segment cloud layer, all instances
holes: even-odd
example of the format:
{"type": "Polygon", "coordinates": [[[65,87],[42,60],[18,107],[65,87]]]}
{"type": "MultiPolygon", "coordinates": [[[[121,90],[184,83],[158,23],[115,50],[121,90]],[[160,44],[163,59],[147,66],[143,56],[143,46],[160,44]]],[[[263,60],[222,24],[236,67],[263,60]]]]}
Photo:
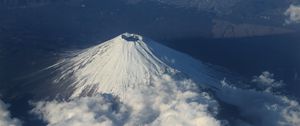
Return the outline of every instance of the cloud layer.
{"type": "Polygon", "coordinates": [[[229,126],[293,126],[300,125],[300,106],[298,102],[285,96],[276,94],[271,90],[282,86],[284,82],[275,80],[273,74],[267,71],[256,77],[251,81],[258,84],[258,88],[246,89],[235,87],[233,83],[227,82],[225,80],[221,81],[219,87],[207,89],[199,89],[193,81],[188,79],[174,80],[170,75],[165,75],[161,78],[155,78],[151,86],[139,87],[139,89],[129,89],[122,99],[108,94],[101,94],[91,97],[79,97],[66,101],[42,101],[35,103],[35,108],[31,111],[49,124],[47,126],[79,126],[83,125],[96,126],[135,126],[139,125],[156,126],[229,126]],[[221,102],[234,107],[235,113],[225,106],[221,106],[221,102]],[[220,112],[221,109],[226,110],[225,112],[220,112]],[[226,117],[219,118],[221,114],[226,117]]]}
{"type": "Polygon", "coordinates": [[[218,111],[218,105],[216,101],[212,99],[208,93],[200,92],[191,80],[174,80],[169,76],[167,75],[160,79],[156,79],[152,86],[145,87],[138,90],[133,89],[128,91],[124,100],[120,101],[117,97],[107,94],[98,95],[93,97],[88,97],[76,98],[70,101],[43,101],[36,103],[36,107],[32,112],[38,115],[47,122],[49,126],[79,126],[83,125],[96,126],[118,126],[122,125],[129,126],[143,125],[154,126],[172,126],[176,125],[181,126],[197,126],[201,125],[210,126],[220,126],[222,121],[218,121],[215,117],[218,111]]]}
{"type": "Polygon", "coordinates": [[[7,110],[8,106],[9,105],[7,105],[3,102],[0,99],[0,126],[21,126],[21,122],[17,119],[16,118],[12,118],[9,111],[7,110]]]}
{"type": "MultiPolygon", "coordinates": [[[[100,94],[96,96],[76,98],[66,101],[42,101],[35,103],[36,108],[31,111],[48,123],[48,126],[79,126],[83,125],[96,126],[118,126],[122,125],[127,126],[145,125],[152,126],[172,126],[176,125],[181,126],[225,126],[229,125],[246,126],[264,126],[268,125],[277,126],[296,126],[300,125],[300,107],[298,102],[287,97],[275,94],[270,90],[242,89],[230,84],[224,80],[220,82],[220,89],[213,89],[215,96],[212,96],[204,91],[198,89],[193,81],[189,80],[175,80],[167,75],[153,83],[154,85],[142,88],[138,90],[133,89],[129,90],[122,100],[109,94],[100,94]],[[234,113],[231,112],[227,113],[227,117],[220,119],[216,118],[219,113],[219,109],[229,109],[224,106],[220,106],[215,98],[222,102],[229,104],[236,107],[238,111],[234,113]],[[234,121],[230,122],[226,119],[234,118],[234,121]]],[[[268,87],[273,88],[282,83],[273,79],[274,75],[268,72],[264,72],[260,75],[254,77],[253,81],[261,84],[268,89],[268,87]]]]}
{"type": "MultiPolygon", "coordinates": [[[[68,101],[41,101],[35,104],[35,109],[31,111],[48,123],[48,126],[79,126],[83,125],[96,126],[117,126],[121,125],[130,126],[140,125],[157,126],[172,126],[176,125],[181,126],[225,126],[229,125],[246,126],[264,126],[268,125],[277,126],[293,126],[300,125],[300,107],[298,102],[285,96],[276,95],[270,90],[242,89],[235,87],[224,80],[220,82],[221,89],[212,89],[215,95],[213,96],[197,88],[195,83],[190,80],[173,80],[170,76],[166,75],[162,78],[156,80],[152,86],[142,88],[138,90],[133,89],[128,91],[124,99],[122,100],[109,94],[100,94],[96,96],[76,98],[68,101]],[[229,112],[224,114],[227,115],[223,120],[216,118],[219,113],[219,109],[230,109],[223,106],[219,106],[219,102],[223,102],[235,106],[238,111],[235,113],[229,112]],[[229,118],[234,118],[234,121],[228,121],[229,118]]],[[[253,81],[261,84],[268,89],[268,87],[274,88],[282,83],[273,79],[274,75],[268,72],[264,72],[260,75],[254,77],[253,81]]]]}
{"type": "Polygon", "coordinates": [[[287,24],[296,23],[300,23],[300,6],[294,5],[290,5],[290,6],[286,11],[284,14],[289,17],[288,18],[286,21],[287,24]]]}
{"type": "MultiPolygon", "coordinates": [[[[237,107],[240,117],[235,120],[240,121],[239,123],[246,124],[252,126],[293,126],[300,125],[300,107],[298,102],[287,97],[286,96],[276,95],[268,90],[269,91],[258,91],[254,89],[243,89],[237,88],[228,84],[223,84],[223,88],[218,92],[216,94],[222,101],[230,104],[237,107]]],[[[236,125],[242,125],[238,124],[236,125]]]]}

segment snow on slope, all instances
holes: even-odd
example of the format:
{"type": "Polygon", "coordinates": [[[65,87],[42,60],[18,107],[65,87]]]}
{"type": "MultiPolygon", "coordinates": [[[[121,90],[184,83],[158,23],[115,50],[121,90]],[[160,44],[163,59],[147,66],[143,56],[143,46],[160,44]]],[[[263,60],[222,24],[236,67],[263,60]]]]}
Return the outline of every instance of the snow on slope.
{"type": "MultiPolygon", "coordinates": [[[[37,114],[51,126],[68,126],[77,125],[104,126],[136,126],[140,125],[159,126],[171,126],[176,125],[195,126],[199,125],[216,126],[220,126],[221,122],[215,118],[218,112],[217,102],[207,92],[201,92],[194,82],[188,77],[189,75],[179,71],[182,70],[194,74],[198,70],[202,69],[205,71],[205,67],[201,65],[197,67],[201,63],[184,54],[178,52],[135,34],[125,33],[117,37],[101,44],[75,53],[50,68],[58,68],[59,73],[55,82],[60,85],[68,85],[67,89],[63,89],[62,92],[72,90],[69,101],[65,102],[53,101],[48,102],[44,101],[36,103],[33,113],[37,114]],[[185,68],[186,64],[193,68],[185,68]],[[84,97],[87,95],[92,97],[84,97]]],[[[208,78],[207,74],[202,77],[208,78]]]]}
{"type": "Polygon", "coordinates": [[[300,125],[300,107],[297,101],[284,96],[277,92],[273,92],[274,85],[278,85],[282,81],[276,81],[271,74],[265,72],[253,81],[259,85],[264,85],[257,88],[240,88],[236,86],[236,78],[232,78],[222,79],[227,76],[226,73],[219,72],[215,68],[196,60],[189,56],[159,44],[151,40],[135,34],[124,33],[116,38],[90,48],[73,53],[47,69],[54,69],[57,75],[54,81],[59,90],[58,94],[70,91],[70,95],[66,95],[67,101],[41,101],[35,104],[35,108],[32,112],[38,115],[51,126],[67,126],[88,124],[92,126],[98,126],[107,125],[118,126],[122,125],[129,126],[143,125],[156,126],[171,126],[175,125],[184,126],[197,126],[201,125],[210,126],[232,125],[233,126],[293,126],[300,125]]]}
{"type": "Polygon", "coordinates": [[[125,96],[124,94],[128,88],[138,88],[151,85],[154,79],[166,74],[180,78],[190,76],[194,78],[202,83],[211,84],[214,79],[210,75],[210,71],[206,66],[186,55],[154,42],[152,40],[146,39],[141,36],[127,33],[125,33],[113,39],[96,46],[75,53],[75,56],[61,61],[58,65],[61,73],[59,78],[54,81],[60,83],[67,80],[71,77],[74,77],[74,82],[69,86],[73,92],[71,96],[72,98],[91,94],[104,93],[111,93],[121,97],[125,96]]]}

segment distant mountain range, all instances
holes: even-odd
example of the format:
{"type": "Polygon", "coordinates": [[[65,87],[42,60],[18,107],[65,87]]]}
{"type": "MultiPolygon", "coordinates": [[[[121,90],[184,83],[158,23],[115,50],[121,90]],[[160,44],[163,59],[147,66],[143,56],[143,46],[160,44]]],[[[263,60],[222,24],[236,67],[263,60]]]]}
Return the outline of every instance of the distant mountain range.
{"type": "MultiPolygon", "coordinates": [[[[228,14],[232,12],[231,8],[233,7],[241,1],[242,0],[147,0],[145,1],[150,1],[159,2],[163,4],[173,5],[178,7],[187,8],[194,8],[203,11],[211,12],[219,14],[228,14]]],[[[138,3],[143,1],[145,0],[126,0],[130,3],[138,3]]]]}
{"type": "MultiPolygon", "coordinates": [[[[37,10],[32,10],[34,14],[38,9],[48,10],[42,8],[47,7],[55,6],[54,8],[60,9],[67,8],[67,10],[76,9],[73,12],[80,10],[79,8],[89,8],[90,10],[89,15],[78,13],[68,14],[62,17],[67,17],[70,15],[77,15],[79,19],[88,16],[95,18],[89,20],[101,23],[105,21],[103,19],[112,19],[108,22],[117,22],[120,20],[124,21],[113,25],[121,25],[130,27],[134,22],[138,28],[132,28],[135,29],[143,29],[140,31],[133,31],[139,33],[157,30],[163,33],[166,32],[174,32],[178,36],[190,36],[215,37],[219,38],[226,37],[243,37],[260,36],[291,33],[292,32],[297,31],[297,28],[286,26],[284,24],[286,17],[284,13],[289,6],[293,3],[297,3],[297,0],[266,0],[262,1],[258,0],[190,0],[112,0],[108,1],[88,0],[0,0],[0,7],[3,9],[19,9],[36,8],[37,10]],[[135,15],[139,15],[139,13],[143,13],[139,19],[135,19],[135,15]],[[115,5],[115,8],[106,8],[110,5],[115,5]],[[174,27],[168,27],[172,25],[174,27]],[[132,24],[127,24],[131,22],[132,24]],[[176,33],[183,32],[179,34],[176,33]]],[[[72,21],[78,23],[83,24],[86,22],[72,21]]],[[[89,24],[96,26],[100,24],[89,24]]],[[[130,30],[128,28],[123,30],[124,31],[130,30]]],[[[3,22],[3,27],[7,27],[3,22]]],[[[103,27],[99,26],[97,27],[100,29],[103,27]]],[[[48,13],[52,13],[50,9],[48,13]]],[[[65,11],[70,13],[73,11],[65,11]]],[[[163,35],[166,37],[170,35],[163,35]]],[[[27,18],[31,18],[29,15],[27,18]]]]}
{"type": "Polygon", "coordinates": [[[214,38],[231,38],[244,37],[259,36],[263,36],[281,34],[286,34],[294,32],[293,30],[288,29],[280,27],[268,26],[253,24],[241,23],[243,24],[235,24],[227,21],[219,20],[214,20],[214,25],[212,29],[212,33],[214,38]]]}

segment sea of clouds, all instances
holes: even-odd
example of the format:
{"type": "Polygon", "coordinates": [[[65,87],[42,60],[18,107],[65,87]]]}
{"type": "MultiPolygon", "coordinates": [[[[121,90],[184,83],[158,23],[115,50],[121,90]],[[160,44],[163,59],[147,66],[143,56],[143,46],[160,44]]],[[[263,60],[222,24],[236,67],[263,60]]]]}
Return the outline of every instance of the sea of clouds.
{"type": "MultiPolygon", "coordinates": [[[[282,95],[276,89],[285,87],[284,81],[278,81],[274,79],[274,74],[266,71],[260,75],[254,76],[250,83],[256,88],[241,88],[235,87],[231,82],[221,79],[219,87],[208,89],[203,89],[199,88],[198,84],[189,79],[175,79],[171,76],[167,75],[155,78],[152,85],[146,86],[136,89],[129,89],[122,99],[111,94],[100,94],[88,97],[78,97],[67,100],[45,100],[31,103],[35,107],[30,112],[48,124],[46,126],[81,126],[85,125],[90,126],[300,126],[300,106],[298,102],[287,96],[282,95]],[[234,111],[228,110],[224,103],[234,107],[234,111]]],[[[22,121],[16,118],[12,117],[8,109],[9,106],[0,100],[0,126],[22,126],[22,121]]]]}
{"type": "MultiPolygon", "coordinates": [[[[257,88],[250,88],[244,89],[236,87],[225,80],[220,81],[220,88],[208,89],[199,89],[196,83],[189,79],[174,79],[168,75],[154,79],[153,85],[144,87],[137,89],[130,89],[122,99],[111,94],[100,94],[89,97],[79,97],[67,100],[45,100],[32,103],[34,107],[30,112],[47,123],[47,126],[80,126],[84,125],[93,126],[181,126],[271,126],[296,126],[300,125],[300,106],[297,101],[283,95],[274,89],[281,88],[285,85],[282,81],[275,80],[273,74],[267,71],[258,76],[254,76],[252,82],[257,88]],[[225,103],[235,107],[235,111],[222,112],[222,110],[230,109],[222,104],[225,103]]],[[[8,109],[8,105],[0,100],[0,126],[22,126],[21,120],[12,117],[8,109]]]]}
{"type": "Polygon", "coordinates": [[[243,126],[296,126],[300,125],[300,107],[298,102],[280,94],[272,89],[284,86],[283,81],[276,81],[273,74],[264,71],[262,74],[253,78],[252,84],[259,85],[258,88],[248,89],[237,88],[224,80],[220,82],[220,88],[212,89],[209,91],[199,89],[193,81],[188,79],[179,80],[175,80],[170,76],[166,75],[161,78],[155,79],[152,86],[148,86],[137,90],[133,89],[129,90],[123,100],[110,94],[101,94],[91,97],[80,97],[64,101],[52,100],[54,101],[42,101],[34,103],[35,108],[31,111],[43,120],[48,123],[48,126],[80,126],[84,125],[95,126],[172,126],[228,126],[234,125],[243,126]],[[238,116],[231,116],[219,118],[220,109],[229,109],[220,105],[220,102],[232,105],[236,108],[236,113],[224,113],[229,115],[233,114],[238,116]]]}
{"type": "Polygon", "coordinates": [[[95,126],[145,126],[143,125],[152,126],[210,126],[221,126],[221,121],[217,120],[215,116],[218,114],[218,103],[207,93],[200,91],[191,80],[174,80],[168,75],[154,81],[152,86],[143,87],[138,89],[130,89],[125,95],[124,99],[120,99],[109,94],[100,94],[96,96],[76,98],[69,101],[42,101],[35,103],[36,108],[32,112],[36,114],[41,118],[48,123],[49,126],[80,126],[84,125],[95,126]]]}

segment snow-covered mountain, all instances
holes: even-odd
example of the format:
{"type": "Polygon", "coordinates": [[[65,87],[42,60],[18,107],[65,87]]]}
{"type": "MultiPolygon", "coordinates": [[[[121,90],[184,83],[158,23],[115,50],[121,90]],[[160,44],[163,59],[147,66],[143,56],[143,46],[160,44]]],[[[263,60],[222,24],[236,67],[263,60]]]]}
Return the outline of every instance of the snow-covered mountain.
{"type": "Polygon", "coordinates": [[[37,88],[41,91],[49,91],[57,96],[63,96],[66,101],[41,101],[35,104],[35,108],[33,112],[38,115],[50,125],[70,125],[74,124],[107,125],[123,125],[127,126],[138,125],[162,126],[175,125],[179,125],[196,126],[201,125],[212,126],[225,126],[229,125],[236,126],[246,125],[253,126],[264,126],[268,125],[281,126],[292,126],[299,125],[300,113],[299,115],[300,107],[298,102],[280,94],[280,92],[273,92],[285,84],[281,81],[275,80],[273,74],[266,72],[254,78],[253,82],[257,87],[240,83],[238,78],[221,71],[214,66],[203,63],[185,54],[172,49],[158,43],[150,39],[134,34],[125,33],[110,40],[83,50],[76,51],[72,51],[67,55],[63,55],[62,59],[56,64],[45,69],[53,74],[52,85],[44,85],[44,88],[37,88]],[[81,113],[83,115],[74,113],[74,111],[81,113]],[[58,117],[56,113],[62,113],[58,117]]]}
{"type": "Polygon", "coordinates": [[[152,85],[152,81],[156,80],[166,74],[178,79],[187,78],[192,78],[200,83],[208,85],[218,83],[220,78],[215,77],[217,74],[212,71],[209,67],[187,55],[174,50],[155,42],[154,41],[135,34],[125,33],[113,39],[87,49],[72,53],[70,57],[62,60],[57,64],[51,67],[53,68],[58,67],[58,71],[60,72],[59,76],[54,82],[58,83],[74,81],[67,87],[72,90],[71,97],[85,96],[100,93],[111,93],[121,97],[123,96],[129,88],[138,88],[152,85]]]}

